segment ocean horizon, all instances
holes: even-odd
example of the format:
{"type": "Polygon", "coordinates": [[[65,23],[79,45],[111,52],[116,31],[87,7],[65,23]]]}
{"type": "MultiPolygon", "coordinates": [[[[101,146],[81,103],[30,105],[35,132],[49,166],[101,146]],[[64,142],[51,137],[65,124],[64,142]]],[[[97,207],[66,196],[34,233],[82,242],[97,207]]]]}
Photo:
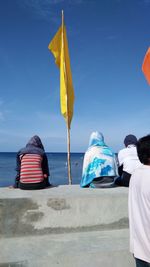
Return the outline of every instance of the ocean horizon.
{"type": "MultiPolygon", "coordinates": [[[[48,160],[50,173],[49,181],[54,185],[64,185],[69,183],[68,180],[67,156],[67,152],[46,152],[48,160]]],[[[14,184],[14,182],[16,174],[16,158],[17,152],[0,152],[0,187],[6,187],[14,184]]],[[[70,153],[71,163],[71,168],[72,184],[79,184],[81,179],[82,173],[82,168],[84,153],[79,152],[72,152],[70,153]]]]}

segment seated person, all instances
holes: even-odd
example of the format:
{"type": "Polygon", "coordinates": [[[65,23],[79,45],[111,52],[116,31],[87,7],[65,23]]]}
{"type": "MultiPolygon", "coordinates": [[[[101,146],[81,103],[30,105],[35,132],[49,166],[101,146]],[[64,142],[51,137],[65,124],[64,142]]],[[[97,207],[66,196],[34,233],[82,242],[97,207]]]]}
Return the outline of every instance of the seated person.
{"type": "Polygon", "coordinates": [[[141,164],[138,157],[137,152],[136,146],[137,140],[136,136],[135,136],[131,134],[125,137],[124,142],[125,148],[121,149],[118,154],[119,170],[118,170],[120,178],[119,176],[115,181],[116,184],[120,186],[124,186],[128,188],[131,175],[136,168],[141,165],[141,164]]]}
{"type": "Polygon", "coordinates": [[[118,174],[116,159],[115,155],[109,147],[105,144],[103,134],[96,131],[92,133],[90,138],[88,150],[86,152],[84,156],[83,167],[82,177],[80,185],[82,187],[110,187],[115,184],[114,183],[114,179],[118,174]]]}
{"type": "Polygon", "coordinates": [[[15,182],[14,188],[18,188],[26,190],[42,189],[46,187],[50,186],[50,184],[48,180],[49,174],[49,170],[47,157],[42,143],[39,137],[35,135],[29,141],[26,146],[26,147],[22,148],[17,154],[17,165],[16,169],[17,173],[16,177],[15,182]]]}

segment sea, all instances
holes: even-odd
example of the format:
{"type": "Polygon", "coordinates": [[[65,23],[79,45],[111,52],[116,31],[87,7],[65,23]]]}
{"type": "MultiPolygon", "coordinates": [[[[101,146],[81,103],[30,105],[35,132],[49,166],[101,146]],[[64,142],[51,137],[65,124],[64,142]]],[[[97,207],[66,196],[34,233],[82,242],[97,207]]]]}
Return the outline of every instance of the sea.
{"type": "MultiPolygon", "coordinates": [[[[51,184],[56,185],[64,185],[69,184],[68,179],[67,155],[67,153],[45,153],[47,154],[49,166],[50,174],[49,180],[51,184]]],[[[0,187],[6,187],[14,184],[14,182],[16,174],[15,167],[16,169],[16,152],[0,152],[0,187]]],[[[71,160],[71,168],[72,184],[79,184],[81,179],[82,172],[82,168],[84,153],[72,153],[70,154],[71,160]]]]}

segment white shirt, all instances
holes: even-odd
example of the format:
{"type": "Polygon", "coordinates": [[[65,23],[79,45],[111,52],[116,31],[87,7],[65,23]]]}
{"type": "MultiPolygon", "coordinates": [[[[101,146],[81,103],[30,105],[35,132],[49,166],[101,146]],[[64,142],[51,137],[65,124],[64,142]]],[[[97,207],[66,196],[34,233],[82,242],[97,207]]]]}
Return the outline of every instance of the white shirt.
{"type": "Polygon", "coordinates": [[[119,166],[123,165],[123,171],[128,172],[126,173],[132,174],[135,169],[141,165],[141,164],[138,158],[137,154],[137,150],[135,146],[136,145],[128,145],[127,147],[119,151],[118,156],[119,166]]]}
{"type": "Polygon", "coordinates": [[[145,261],[150,263],[150,166],[145,165],[141,165],[140,167],[135,170],[131,177],[129,188],[129,215],[130,237],[130,250],[134,255],[137,258],[145,261]]]}

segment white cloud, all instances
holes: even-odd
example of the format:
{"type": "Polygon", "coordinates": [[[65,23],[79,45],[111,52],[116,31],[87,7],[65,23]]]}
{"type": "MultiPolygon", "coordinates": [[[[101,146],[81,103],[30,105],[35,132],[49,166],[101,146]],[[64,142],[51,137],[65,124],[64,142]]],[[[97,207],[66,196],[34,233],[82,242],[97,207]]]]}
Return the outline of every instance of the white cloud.
{"type": "Polygon", "coordinates": [[[146,6],[150,5],[150,0],[139,0],[138,4],[141,5],[146,6]]]}
{"type": "Polygon", "coordinates": [[[50,20],[55,23],[57,24],[60,23],[60,17],[59,19],[56,15],[56,12],[54,8],[60,6],[58,7],[62,7],[66,4],[70,6],[83,4],[82,3],[85,1],[81,0],[43,0],[24,0],[20,1],[18,0],[18,3],[21,7],[26,8],[30,8],[37,17],[37,18],[47,20],[49,21],[50,20]]]}
{"type": "Polygon", "coordinates": [[[108,35],[107,38],[109,40],[114,40],[118,37],[117,36],[112,34],[113,35],[108,35]]]}
{"type": "Polygon", "coordinates": [[[0,99],[0,106],[2,106],[4,102],[1,97],[0,99]]]}
{"type": "Polygon", "coordinates": [[[145,5],[146,4],[150,4],[150,0],[144,0],[145,5]]]}
{"type": "Polygon", "coordinates": [[[10,118],[10,117],[12,113],[11,109],[9,107],[11,103],[5,103],[5,102],[1,97],[0,100],[0,122],[6,121],[6,119],[10,118]]]}
{"type": "Polygon", "coordinates": [[[37,119],[38,120],[46,122],[50,121],[54,122],[58,122],[60,120],[61,116],[60,114],[51,114],[47,112],[39,111],[38,110],[35,114],[37,119]]]}
{"type": "MultiPolygon", "coordinates": [[[[0,109],[0,122],[4,121],[5,119],[4,120],[5,115],[4,117],[4,111],[1,111],[0,109]]],[[[1,97],[0,100],[0,106],[1,110],[4,103],[3,99],[1,97]]]]}
{"type": "Polygon", "coordinates": [[[23,8],[32,10],[31,11],[33,15],[34,14],[38,20],[39,19],[49,20],[56,22],[56,17],[55,19],[54,13],[51,9],[52,4],[55,5],[63,1],[64,0],[56,0],[52,1],[44,0],[26,0],[20,1],[18,0],[18,4],[23,8]]]}
{"type": "Polygon", "coordinates": [[[3,112],[0,111],[0,121],[4,121],[4,116],[3,112]]]}

